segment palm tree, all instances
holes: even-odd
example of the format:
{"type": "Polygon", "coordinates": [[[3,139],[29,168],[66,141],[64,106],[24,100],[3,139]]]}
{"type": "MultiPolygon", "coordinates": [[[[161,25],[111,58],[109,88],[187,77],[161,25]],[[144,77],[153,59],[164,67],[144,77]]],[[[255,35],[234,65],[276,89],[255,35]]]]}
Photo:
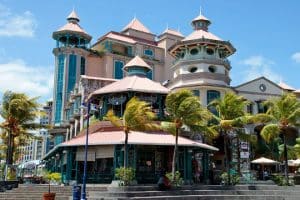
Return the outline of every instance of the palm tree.
{"type": "Polygon", "coordinates": [[[172,168],[172,181],[174,181],[175,175],[175,166],[177,158],[178,144],[178,137],[180,134],[180,130],[184,125],[190,128],[190,130],[204,130],[204,132],[211,136],[217,134],[217,132],[207,126],[207,122],[212,116],[209,111],[205,108],[200,105],[199,99],[195,96],[193,94],[190,90],[185,89],[181,89],[181,90],[171,93],[167,96],[166,101],[166,109],[169,116],[171,122],[166,122],[162,123],[162,128],[171,132],[175,133],[175,143],[173,155],[172,168]]]}
{"type": "Polygon", "coordinates": [[[297,127],[299,127],[300,113],[300,103],[294,94],[287,93],[282,95],[282,96],[278,98],[274,98],[267,101],[265,103],[268,107],[266,114],[267,115],[272,118],[271,122],[264,126],[260,133],[263,139],[268,143],[282,135],[283,139],[283,150],[285,165],[285,179],[288,184],[288,160],[287,137],[290,132],[297,127]]]}
{"type": "Polygon", "coordinates": [[[4,93],[2,103],[0,110],[0,114],[4,121],[0,125],[1,131],[2,129],[1,135],[4,140],[4,142],[7,147],[6,160],[6,164],[10,166],[13,162],[13,158],[16,150],[16,148],[19,144],[23,144],[28,138],[34,136],[28,131],[31,130],[36,129],[40,127],[40,125],[34,122],[39,113],[38,111],[39,105],[37,102],[37,98],[29,98],[26,94],[22,93],[17,93],[8,91],[4,93]]]}
{"type": "Polygon", "coordinates": [[[128,134],[132,131],[143,131],[158,130],[159,128],[158,124],[152,121],[156,118],[156,114],[152,112],[151,108],[147,102],[141,101],[136,97],[132,97],[126,105],[126,107],[123,115],[121,119],[115,115],[114,114],[113,110],[109,110],[106,116],[106,120],[107,118],[114,126],[123,128],[125,136],[124,153],[124,168],[127,168],[127,154],[128,138],[128,134]]]}
{"type": "Polygon", "coordinates": [[[228,182],[230,185],[230,165],[229,160],[230,156],[229,145],[230,139],[229,141],[230,135],[229,135],[233,130],[239,139],[250,141],[255,140],[251,135],[245,133],[241,130],[248,122],[251,118],[245,113],[245,108],[248,103],[242,96],[239,96],[231,92],[229,92],[224,95],[224,98],[216,99],[207,106],[212,106],[217,110],[218,116],[214,116],[217,122],[217,126],[219,129],[223,138],[224,143],[225,165],[226,170],[228,174],[228,182]]]}

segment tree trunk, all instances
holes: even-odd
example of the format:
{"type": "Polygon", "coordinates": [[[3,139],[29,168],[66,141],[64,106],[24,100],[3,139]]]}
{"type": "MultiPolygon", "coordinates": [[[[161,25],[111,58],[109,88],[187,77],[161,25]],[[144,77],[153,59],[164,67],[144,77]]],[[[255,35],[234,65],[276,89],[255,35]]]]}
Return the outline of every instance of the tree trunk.
{"type": "Polygon", "coordinates": [[[126,169],[128,164],[127,161],[127,157],[128,149],[127,151],[128,145],[128,131],[125,131],[125,136],[124,151],[124,168],[126,169]]]}
{"type": "Polygon", "coordinates": [[[287,149],[286,138],[285,134],[283,134],[284,146],[284,163],[285,161],[284,165],[285,167],[284,172],[287,185],[289,183],[288,170],[288,158],[287,149]]]}
{"type": "Polygon", "coordinates": [[[174,182],[175,178],[176,163],[177,157],[178,141],[178,136],[179,128],[176,128],[175,139],[175,143],[173,155],[172,168],[172,182],[174,182]]]}

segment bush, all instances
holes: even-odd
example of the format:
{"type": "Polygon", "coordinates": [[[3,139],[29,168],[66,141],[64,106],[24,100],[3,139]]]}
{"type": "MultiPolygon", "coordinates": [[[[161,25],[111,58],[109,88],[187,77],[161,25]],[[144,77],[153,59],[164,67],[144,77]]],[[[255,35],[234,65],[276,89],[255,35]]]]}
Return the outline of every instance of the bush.
{"type": "Polygon", "coordinates": [[[274,175],[273,174],[272,179],[275,183],[276,184],[279,186],[289,186],[293,184],[290,184],[290,183],[286,181],[285,177],[281,175],[274,175]]]}
{"type": "Polygon", "coordinates": [[[135,177],[135,173],[134,169],[130,167],[129,168],[119,167],[121,168],[116,168],[115,174],[116,178],[120,179],[121,181],[120,187],[121,186],[127,186],[133,181],[135,177]]]}
{"type": "Polygon", "coordinates": [[[170,172],[166,174],[166,177],[170,180],[172,185],[175,186],[181,186],[183,183],[183,178],[182,180],[181,175],[179,171],[176,171],[175,174],[174,182],[172,179],[172,173],[170,172]]]}
{"type": "Polygon", "coordinates": [[[238,174],[234,173],[230,174],[230,184],[228,181],[228,173],[226,172],[222,173],[221,176],[222,184],[227,185],[235,185],[239,183],[240,182],[240,178],[238,174]]]}

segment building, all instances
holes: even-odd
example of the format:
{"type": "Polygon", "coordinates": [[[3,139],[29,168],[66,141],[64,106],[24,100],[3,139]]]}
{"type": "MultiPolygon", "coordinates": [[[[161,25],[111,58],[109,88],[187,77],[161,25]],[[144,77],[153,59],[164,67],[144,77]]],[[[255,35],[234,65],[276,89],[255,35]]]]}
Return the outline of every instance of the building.
{"type": "MultiPolygon", "coordinates": [[[[62,172],[66,181],[75,179],[80,182],[83,155],[84,135],[85,120],[86,112],[82,107],[89,99],[93,99],[97,119],[101,120],[109,108],[114,109],[117,114],[122,115],[126,103],[133,95],[137,95],[142,99],[150,102],[154,110],[160,118],[164,116],[164,99],[168,91],[173,91],[182,88],[189,88],[198,97],[202,105],[206,106],[213,100],[224,96],[225,92],[235,92],[252,102],[246,109],[253,114],[265,111],[261,103],[271,97],[279,96],[284,92],[293,92],[300,97],[299,91],[283,83],[277,84],[264,77],[261,77],[235,87],[230,85],[230,75],[231,65],[228,59],[236,50],[230,42],[222,39],[209,31],[211,21],[201,14],[191,21],[193,30],[186,38],[178,31],[167,29],[157,36],[151,32],[148,28],[135,18],[119,32],[111,31],[99,38],[95,44],[90,44],[91,36],[80,27],[78,15],[73,10],[67,19],[67,24],[53,33],[53,38],[56,42],[56,46],[53,51],[56,60],[55,65],[55,73],[54,96],[52,118],[53,129],[49,131],[54,138],[54,147],[45,157],[48,163],[48,167],[53,170],[62,172]]],[[[122,139],[120,130],[115,129],[105,121],[101,121],[90,128],[92,140],[90,145],[94,146],[88,155],[88,161],[94,163],[89,165],[91,169],[96,169],[98,179],[90,179],[89,182],[99,182],[103,176],[104,182],[110,182],[113,176],[112,172],[124,158],[122,158],[122,139]],[[116,135],[111,135],[113,131],[116,135]]],[[[181,138],[182,152],[181,169],[184,179],[188,182],[192,181],[192,156],[201,168],[205,179],[213,159],[216,169],[223,169],[225,161],[222,138],[216,140],[214,144],[220,151],[211,154],[215,147],[207,146],[201,142],[201,133],[196,133],[193,138],[181,138]]],[[[132,137],[132,167],[143,166],[135,156],[142,154],[137,144],[150,145],[147,141],[147,133],[134,133],[132,137]],[[141,138],[146,138],[142,142],[141,138]]],[[[160,135],[165,144],[161,145],[155,140],[149,140],[153,146],[148,152],[158,152],[159,148],[163,149],[172,144],[172,137],[160,135]]],[[[249,144],[243,144],[242,159],[249,167],[249,144]]],[[[169,155],[161,154],[142,153],[147,161],[156,162],[155,158],[169,155]]],[[[247,127],[246,132],[260,131],[257,127],[247,127]]],[[[147,175],[154,177],[156,167],[152,172],[147,175]]],[[[213,107],[207,107],[213,113],[217,112],[213,107]]],[[[141,180],[140,183],[147,183],[147,180],[141,180]]],[[[151,164],[143,168],[155,166],[151,164]]],[[[148,182],[154,182],[150,178],[148,182]]]]}

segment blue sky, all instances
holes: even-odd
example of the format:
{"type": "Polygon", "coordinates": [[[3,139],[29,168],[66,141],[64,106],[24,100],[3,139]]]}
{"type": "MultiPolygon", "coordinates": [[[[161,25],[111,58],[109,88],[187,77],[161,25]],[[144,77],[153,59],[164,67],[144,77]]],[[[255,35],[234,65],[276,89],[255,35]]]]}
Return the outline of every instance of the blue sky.
{"type": "Polygon", "coordinates": [[[47,1],[25,0],[0,0],[0,72],[1,76],[0,85],[0,95],[7,89],[24,92],[34,96],[41,96],[41,101],[51,98],[53,81],[54,59],[52,52],[55,43],[51,36],[53,32],[66,23],[66,17],[74,7],[81,20],[80,24],[93,38],[93,42],[102,35],[112,30],[119,31],[135,16],[155,34],[161,33],[167,25],[171,28],[179,29],[185,36],[192,32],[191,20],[198,15],[200,6],[202,6],[202,13],[212,21],[210,31],[224,40],[230,40],[238,51],[230,59],[232,64],[231,77],[233,87],[243,82],[263,75],[277,83],[281,80],[297,89],[300,89],[299,75],[300,71],[300,28],[299,24],[300,14],[299,10],[300,1],[296,0],[283,1],[279,0],[267,0],[263,1],[257,0],[246,1],[238,0],[191,0],[187,1],[177,0],[154,0],[150,1],[134,0],[95,0],[91,1],[83,0],[55,0],[47,1]]]}

